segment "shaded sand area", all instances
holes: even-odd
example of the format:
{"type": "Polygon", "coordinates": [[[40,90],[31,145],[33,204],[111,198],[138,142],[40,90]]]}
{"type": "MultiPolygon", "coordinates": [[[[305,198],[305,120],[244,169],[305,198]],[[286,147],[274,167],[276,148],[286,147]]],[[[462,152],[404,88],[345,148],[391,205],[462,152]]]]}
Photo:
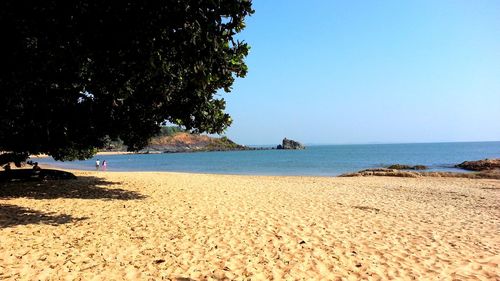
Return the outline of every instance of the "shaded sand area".
{"type": "Polygon", "coordinates": [[[445,178],[399,178],[377,177],[346,178],[233,176],[143,172],[125,173],[77,172],[79,180],[0,184],[0,280],[64,279],[69,280],[192,280],[406,280],[498,280],[500,271],[500,181],[445,178]]]}

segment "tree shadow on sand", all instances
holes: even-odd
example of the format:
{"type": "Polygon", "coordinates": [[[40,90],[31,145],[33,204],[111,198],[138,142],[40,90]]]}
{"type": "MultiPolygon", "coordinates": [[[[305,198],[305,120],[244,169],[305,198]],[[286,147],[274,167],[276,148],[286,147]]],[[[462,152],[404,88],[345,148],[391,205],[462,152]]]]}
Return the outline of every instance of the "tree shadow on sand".
{"type": "MultiPolygon", "coordinates": [[[[107,181],[101,178],[90,176],[82,176],[76,177],[70,173],[63,174],[59,173],[53,173],[52,178],[58,177],[59,179],[35,178],[28,172],[22,172],[18,173],[13,177],[9,174],[9,179],[0,183],[0,200],[7,200],[19,198],[34,199],[58,199],[62,198],[73,199],[119,200],[140,200],[147,197],[137,192],[111,187],[114,185],[119,185],[119,182],[115,182],[107,181]],[[24,173],[28,176],[18,177],[24,173]],[[65,179],[60,179],[62,174],[65,179]]],[[[17,225],[40,224],[58,225],[75,222],[87,219],[86,217],[80,218],[64,214],[50,213],[46,213],[36,210],[10,204],[0,203],[0,228],[12,227],[17,225]]]]}
{"type": "Polygon", "coordinates": [[[87,219],[87,217],[77,218],[69,215],[65,215],[46,213],[14,205],[8,204],[0,204],[0,228],[4,228],[16,226],[20,225],[37,224],[43,224],[54,225],[52,226],[63,224],[75,222],[87,219]]]}
{"type": "Polygon", "coordinates": [[[121,200],[137,200],[146,198],[147,197],[137,192],[116,188],[106,188],[111,186],[121,184],[118,182],[112,182],[91,176],[80,176],[76,179],[70,180],[56,180],[38,181],[16,182],[8,182],[0,184],[0,199],[26,198],[33,199],[52,199],[63,198],[86,199],[121,200]]]}

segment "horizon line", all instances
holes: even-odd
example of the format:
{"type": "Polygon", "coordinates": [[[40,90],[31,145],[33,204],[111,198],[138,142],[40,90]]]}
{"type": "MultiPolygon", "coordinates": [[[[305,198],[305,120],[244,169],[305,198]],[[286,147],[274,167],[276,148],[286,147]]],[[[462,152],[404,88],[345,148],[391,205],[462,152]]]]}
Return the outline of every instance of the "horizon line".
{"type": "MultiPolygon", "coordinates": [[[[365,142],[355,143],[304,143],[306,142],[302,143],[307,146],[314,146],[335,145],[383,145],[406,144],[428,144],[451,143],[483,143],[496,142],[500,142],[500,140],[486,140],[488,141],[482,140],[477,140],[473,141],[436,141],[414,142],[369,142],[363,143],[365,142]]],[[[245,144],[245,146],[276,146],[279,144],[245,144]]]]}

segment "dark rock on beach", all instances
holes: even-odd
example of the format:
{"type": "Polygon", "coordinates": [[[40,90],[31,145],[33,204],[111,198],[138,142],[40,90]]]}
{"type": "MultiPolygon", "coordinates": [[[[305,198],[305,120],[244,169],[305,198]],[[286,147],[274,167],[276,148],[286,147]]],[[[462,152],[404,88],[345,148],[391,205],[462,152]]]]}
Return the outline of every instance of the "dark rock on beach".
{"type": "Polygon", "coordinates": [[[466,173],[444,172],[428,172],[406,171],[394,169],[382,168],[375,168],[371,169],[367,169],[352,173],[343,174],[339,177],[356,177],[375,176],[398,177],[409,177],[413,178],[428,177],[447,177],[458,178],[481,179],[500,179],[500,170],[492,170],[477,172],[466,173]]]}
{"type": "Polygon", "coordinates": [[[379,176],[402,177],[451,177],[458,178],[481,179],[500,179],[500,159],[483,159],[485,160],[471,161],[466,161],[455,166],[455,167],[473,171],[468,173],[462,172],[421,172],[415,170],[424,170],[428,167],[421,165],[414,166],[398,164],[391,165],[386,168],[379,168],[367,169],[352,173],[343,174],[339,177],[379,176]],[[416,171],[409,171],[414,170],[416,171]]]}
{"type": "Polygon", "coordinates": [[[428,169],[428,167],[423,165],[417,165],[413,166],[401,164],[394,164],[387,167],[388,169],[403,170],[424,170],[428,169]]]}
{"type": "Polygon", "coordinates": [[[277,148],[278,149],[294,150],[301,149],[305,149],[305,146],[302,144],[296,141],[285,138],[284,138],[281,145],[278,145],[277,148]]]}
{"type": "Polygon", "coordinates": [[[363,170],[353,173],[349,173],[340,175],[340,177],[348,177],[369,176],[382,176],[403,177],[417,177],[420,175],[414,172],[405,171],[401,171],[400,169],[378,168],[373,168],[371,169],[367,169],[363,170]]]}
{"type": "Polygon", "coordinates": [[[459,164],[455,166],[466,170],[477,171],[485,171],[497,169],[500,169],[500,159],[483,159],[485,160],[471,161],[466,161],[459,164]]]}

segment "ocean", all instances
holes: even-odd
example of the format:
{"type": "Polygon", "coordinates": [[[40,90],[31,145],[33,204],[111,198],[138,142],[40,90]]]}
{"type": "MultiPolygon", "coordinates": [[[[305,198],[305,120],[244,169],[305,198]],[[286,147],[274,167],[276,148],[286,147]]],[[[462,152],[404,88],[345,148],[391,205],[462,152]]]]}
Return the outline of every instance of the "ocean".
{"type": "Polygon", "coordinates": [[[464,142],[460,143],[432,143],[410,144],[379,144],[357,145],[319,145],[309,146],[304,150],[265,150],[243,151],[183,153],[148,154],[100,155],[88,160],[64,162],[55,161],[50,158],[39,158],[34,160],[42,164],[49,164],[57,167],[74,169],[95,170],[95,159],[106,160],[108,171],[161,171],[224,174],[266,175],[333,176],[364,169],[387,166],[393,164],[424,165],[428,166],[430,171],[452,171],[459,172],[464,170],[454,168],[453,165],[469,160],[477,160],[487,158],[500,158],[500,142],[464,142]]]}

